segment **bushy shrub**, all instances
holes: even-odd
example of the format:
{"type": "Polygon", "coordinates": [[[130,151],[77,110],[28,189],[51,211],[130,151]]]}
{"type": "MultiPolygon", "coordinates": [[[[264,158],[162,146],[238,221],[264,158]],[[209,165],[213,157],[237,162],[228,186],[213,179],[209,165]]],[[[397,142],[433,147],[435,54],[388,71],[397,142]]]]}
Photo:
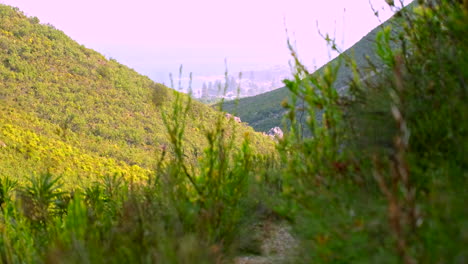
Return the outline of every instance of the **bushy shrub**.
{"type": "MultiPolygon", "coordinates": [[[[453,1],[430,1],[411,5],[395,14],[403,29],[395,35],[391,27],[385,27],[377,34],[376,52],[380,60],[369,72],[356,68],[352,59],[343,58],[355,73],[349,84],[349,94],[340,98],[332,88],[337,69],[332,65],[319,76],[300,78],[285,83],[294,96],[293,104],[285,104],[289,111],[287,117],[293,124],[282,145],[286,169],[283,191],[297,206],[298,231],[309,251],[301,252],[311,258],[302,258],[303,262],[353,262],[406,263],[463,262],[467,257],[467,252],[461,245],[466,243],[462,222],[467,220],[466,210],[456,200],[467,196],[459,187],[467,184],[466,172],[467,112],[466,100],[468,71],[466,67],[467,49],[466,33],[467,9],[463,4],[453,1]],[[312,132],[312,138],[302,138],[301,124],[297,122],[298,111],[294,102],[296,97],[306,102],[302,110],[313,118],[318,110],[322,116],[321,122],[314,118],[305,122],[312,132]],[[447,219],[453,219],[454,225],[447,225],[447,219]]],[[[299,76],[311,76],[297,58],[296,65],[299,76]]]]}

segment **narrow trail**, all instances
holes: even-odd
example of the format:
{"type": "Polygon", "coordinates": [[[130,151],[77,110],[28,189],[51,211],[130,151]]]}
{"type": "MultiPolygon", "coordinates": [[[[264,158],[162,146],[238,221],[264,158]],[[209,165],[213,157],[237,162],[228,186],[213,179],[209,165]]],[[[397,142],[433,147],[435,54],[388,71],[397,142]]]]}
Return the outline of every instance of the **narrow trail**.
{"type": "Polygon", "coordinates": [[[261,255],[249,256],[241,256],[236,258],[234,262],[236,264],[267,264],[288,263],[288,260],[292,257],[298,242],[292,235],[291,228],[287,223],[281,223],[266,221],[258,225],[255,229],[258,230],[261,241],[260,250],[261,255]]]}

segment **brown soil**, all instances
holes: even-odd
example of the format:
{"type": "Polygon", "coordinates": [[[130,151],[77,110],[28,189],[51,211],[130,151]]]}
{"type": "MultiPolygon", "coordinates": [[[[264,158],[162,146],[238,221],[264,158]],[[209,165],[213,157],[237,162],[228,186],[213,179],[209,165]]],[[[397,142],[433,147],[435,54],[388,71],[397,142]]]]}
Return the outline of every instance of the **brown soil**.
{"type": "Polygon", "coordinates": [[[241,256],[236,258],[234,264],[266,264],[287,263],[293,256],[294,249],[297,245],[297,241],[292,235],[290,226],[286,223],[282,222],[280,223],[276,223],[269,221],[267,221],[260,224],[254,229],[258,231],[262,239],[260,247],[261,254],[257,256],[241,256]]]}

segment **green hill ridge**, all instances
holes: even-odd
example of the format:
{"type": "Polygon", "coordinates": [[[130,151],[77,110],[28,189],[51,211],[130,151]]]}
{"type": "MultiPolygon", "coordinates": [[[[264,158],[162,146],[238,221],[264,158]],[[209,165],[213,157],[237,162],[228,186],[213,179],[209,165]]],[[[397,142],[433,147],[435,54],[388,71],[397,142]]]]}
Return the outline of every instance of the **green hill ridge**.
{"type": "MultiPolygon", "coordinates": [[[[66,182],[86,181],[99,175],[119,173],[128,177],[145,177],[153,168],[157,156],[168,142],[160,111],[172,105],[174,95],[170,89],[157,83],[112,59],[108,60],[102,55],[75,42],[62,32],[49,25],[40,24],[38,18],[26,16],[16,8],[0,5],[0,161],[0,175],[7,175],[20,178],[29,176],[34,171],[47,171],[63,175],[66,182]]],[[[211,127],[218,113],[212,109],[197,102],[192,102],[186,129],[185,146],[188,150],[189,159],[196,161],[196,153],[201,153],[207,142],[202,132],[211,127]]],[[[239,134],[247,133],[251,134],[254,142],[260,152],[272,148],[267,139],[246,126],[236,124],[239,134]]]]}

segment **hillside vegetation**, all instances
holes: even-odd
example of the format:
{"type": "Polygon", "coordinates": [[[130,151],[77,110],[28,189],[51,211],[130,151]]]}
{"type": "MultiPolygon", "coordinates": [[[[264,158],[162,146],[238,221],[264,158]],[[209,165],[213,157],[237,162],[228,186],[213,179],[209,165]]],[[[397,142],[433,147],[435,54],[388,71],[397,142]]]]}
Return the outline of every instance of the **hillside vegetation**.
{"type": "MultiPolygon", "coordinates": [[[[465,1],[432,0],[420,2],[397,13],[399,31],[387,24],[375,35],[374,62],[362,69],[354,60],[344,58],[352,75],[344,84],[349,88],[345,96],[336,90],[340,72],[339,64],[330,64],[313,75],[294,56],[296,77],[284,82],[291,96],[283,104],[287,127],[283,138],[271,141],[218,112],[191,101],[189,97],[156,85],[113,61],[104,60],[105,77],[98,72],[100,63],[90,65],[88,78],[75,77],[42,51],[26,60],[15,52],[7,53],[30,40],[15,35],[14,25],[24,23],[17,31],[28,25],[39,31],[58,33],[61,40],[52,42],[79,46],[60,32],[39,24],[10,7],[1,6],[5,21],[12,21],[1,39],[10,46],[3,55],[2,85],[0,164],[0,257],[2,263],[337,263],[468,263],[468,211],[466,206],[468,179],[468,6],[465,1]],[[163,145],[145,148],[146,135],[159,137],[163,145]],[[117,87],[116,80],[128,73],[128,86],[117,87]],[[29,88],[48,80],[46,92],[29,88]],[[67,89],[85,89],[85,93],[66,93],[67,89]],[[77,80],[84,80],[87,85],[67,86],[77,80]],[[61,84],[54,86],[53,77],[55,72],[61,84]],[[265,250],[265,241],[278,246],[265,250]],[[135,137],[125,133],[135,128],[135,137]],[[147,124],[154,124],[150,131],[145,130],[147,124]],[[304,136],[303,129],[310,131],[310,136],[304,136]]],[[[69,53],[65,65],[75,61],[69,53]]],[[[102,56],[88,51],[95,60],[102,56]]],[[[396,10],[393,1],[386,1],[396,10]]],[[[45,32],[42,42],[47,42],[45,32]]]]}
{"type": "MultiPolygon", "coordinates": [[[[0,140],[4,146],[0,151],[0,175],[19,177],[29,176],[33,171],[49,171],[55,174],[63,174],[66,181],[74,182],[106,174],[119,173],[129,177],[146,177],[155,165],[154,158],[162,153],[161,148],[169,143],[161,114],[162,109],[171,105],[174,98],[173,92],[162,85],[158,84],[113,60],[109,60],[100,54],[77,43],[51,25],[42,25],[37,18],[28,18],[17,10],[0,4],[0,140]]],[[[217,115],[215,111],[196,102],[192,102],[189,121],[186,125],[185,145],[189,158],[193,160],[201,153],[208,142],[202,132],[213,127],[212,121],[217,115]]],[[[252,132],[249,128],[240,126],[241,133],[248,132],[253,134],[253,140],[258,142],[259,152],[272,149],[264,139],[252,132]]]]}

